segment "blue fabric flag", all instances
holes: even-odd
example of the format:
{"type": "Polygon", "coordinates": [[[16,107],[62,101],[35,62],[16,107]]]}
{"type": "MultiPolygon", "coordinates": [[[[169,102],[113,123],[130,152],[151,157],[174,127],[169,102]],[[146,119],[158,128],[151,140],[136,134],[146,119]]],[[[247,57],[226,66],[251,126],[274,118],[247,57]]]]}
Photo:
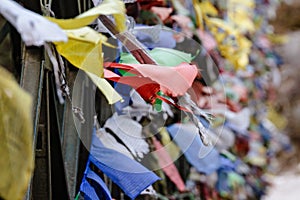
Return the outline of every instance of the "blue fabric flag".
{"type": "Polygon", "coordinates": [[[130,105],[130,99],[131,101],[130,92],[132,88],[130,86],[120,83],[116,83],[114,87],[117,92],[122,96],[123,100],[122,102],[119,101],[115,103],[115,107],[116,111],[119,115],[123,114],[123,108],[124,108],[130,105]]]}
{"type": "Polygon", "coordinates": [[[272,135],[270,131],[261,123],[259,123],[258,127],[258,131],[261,135],[263,139],[265,142],[269,142],[272,138],[272,135]]]}
{"type": "Polygon", "coordinates": [[[100,198],[97,194],[95,190],[86,179],[84,179],[81,184],[80,187],[80,191],[84,193],[84,199],[87,200],[99,200],[100,198]]]}
{"type": "Polygon", "coordinates": [[[241,129],[236,125],[227,121],[225,121],[224,126],[228,128],[234,132],[234,133],[239,134],[239,135],[247,138],[250,136],[248,136],[248,132],[245,128],[245,130],[241,129]]]}
{"type": "Polygon", "coordinates": [[[160,179],[156,174],[150,171],[139,163],[120,153],[114,150],[106,148],[101,142],[96,135],[94,128],[90,155],[89,160],[105,174],[116,184],[124,191],[124,193],[132,199],[136,198],[142,191],[155,182],[160,179]]]}
{"type": "Polygon", "coordinates": [[[199,135],[197,127],[193,124],[189,123],[188,124],[184,124],[176,123],[166,128],[175,142],[184,154],[188,162],[198,170],[196,171],[208,174],[210,174],[214,172],[218,169],[220,165],[220,161],[219,152],[212,146],[205,146],[202,142],[199,135]]]}
{"type": "Polygon", "coordinates": [[[90,161],[88,161],[86,170],[85,171],[84,175],[83,180],[80,187],[80,191],[85,194],[85,199],[87,200],[91,199],[92,200],[111,200],[112,198],[109,190],[101,178],[93,171],[89,168],[90,161]],[[90,181],[90,182],[87,180],[88,178],[90,181]]]}
{"type": "Polygon", "coordinates": [[[148,48],[151,49],[158,47],[167,48],[175,48],[176,44],[176,41],[173,36],[173,32],[159,26],[149,26],[138,24],[134,27],[137,27],[134,31],[136,38],[144,45],[148,48]]]}
{"type": "Polygon", "coordinates": [[[225,157],[220,155],[220,166],[219,170],[231,171],[235,171],[236,169],[236,167],[235,162],[234,162],[228,158],[225,157]]]}

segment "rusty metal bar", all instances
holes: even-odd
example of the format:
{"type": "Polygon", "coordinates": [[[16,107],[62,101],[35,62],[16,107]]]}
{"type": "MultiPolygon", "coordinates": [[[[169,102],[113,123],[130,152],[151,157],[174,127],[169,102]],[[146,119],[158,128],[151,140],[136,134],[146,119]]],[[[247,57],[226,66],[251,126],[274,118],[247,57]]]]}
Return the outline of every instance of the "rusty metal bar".
{"type": "Polygon", "coordinates": [[[34,141],[36,141],[37,128],[40,110],[42,91],[43,87],[44,71],[44,63],[42,59],[42,55],[41,50],[40,48],[28,48],[24,47],[23,50],[23,59],[21,76],[20,83],[21,87],[24,89],[32,96],[33,100],[33,107],[32,114],[34,122],[34,141]]]}
{"type": "Polygon", "coordinates": [[[104,15],[100,15],[99,18],[101,21],[110,32],[118,39],[122,42],[122,43],[138,61],[142,64],[156,64],[155,60],[153,60],[149,54],[146,50],[146,49],[135,37],[131,32],[126,31],[120,34],[116,27],[108,17],[104,15]]]}
{"type": "MultiPolygon", "coordinates": [[[[44,144],[43,138],[41,138],[45,133],[44,124],[39,126],[39,122],[41,107],[42,92],[43,88],[44,72],[44,63],[42,60],[42,54],[40,48],[28,48],[24,47],[22,53],[23,51],[22,68],[20,82],[21,87],[25,89],[32,96],[33,102],[33,108],[32,112],[33,120],[33,137],[34,149],[36,149],[37,138],[41,139],[42,144],[44,144]]],[[[28,190],[26,195],[26,199],[31,199],[32,195],[32,189],[33,179],[32,179],[28,190]]],[[[36,163],[40,161],[39,159],[36,159],[36,163]]],[[[42,153],[39,150],[36,154],[42,153]]],[[[45,147],[43,145],[38,147],[45,147]]]]}

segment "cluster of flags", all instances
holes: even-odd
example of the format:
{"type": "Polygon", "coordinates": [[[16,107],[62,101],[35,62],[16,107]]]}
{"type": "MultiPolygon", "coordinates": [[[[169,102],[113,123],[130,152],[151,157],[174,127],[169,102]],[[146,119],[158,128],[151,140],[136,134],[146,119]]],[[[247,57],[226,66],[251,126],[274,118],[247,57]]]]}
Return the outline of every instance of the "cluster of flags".
{"type": "MultiPolygon", "coordinates": [[[[218,1],[210,0],[174,0],[170,1],[156,0],[137,0],[127,1],[113,0],[93,1],[94,7],[72,19],[57,19],[50,15],[44,17],[25,9],[11,0],[1,0],[0,13],[17,29],[26,45],[44,46],[55,70],[60,71],[59,65],[63,65],[62,57],[87,74],[110,104],[116,104],[116,111],[101,127],[93,129],[90,153],[79,192],[85,199],[114,199],[107,184],[107,178],[117,185],[128,198],[134,199],[140,195],[147,195],[175,199],[178,193],[209,199],[231,198],[236,199],[261,198],[265,191],[268,182],[263,174],[267,174],[275,158],[276,153],[290,146],[277,122],[285,120],[273,110],[274,90],[280,82],[270,75],[278,72],[281,63],[268,38],[269,30],[265,26],[269,19],[261,10],[275,5],[257,0],[247,0],[243,1],[231,0],[218,1]],[[111,36],[119,39],[127,50],[111,45],[105,35],[90,26],[92,22],[105,29],[111,36]],[[103,52],[102,44],[115,49],[121,57],[109,62],[104,62],[105,52],[103,52]],[[184,173],[176,164],[181,156],[188,163],[184,173]],[[135,5],[138,10],[132,14],[135,19],[126,15],[129,11],[128,4],[135,5]],[[108,26],[98,17],[104,15],[115,23],[108,26]],[[164,185],[173,184],[173,189],[164,185]],[[131,31],[134,22],[138,23],[131,31]],[[195,40],[201,42],[201,47],[195,40]]],[[[56,77],[57,91],[61,95],[61,77],[56,77]]]]}

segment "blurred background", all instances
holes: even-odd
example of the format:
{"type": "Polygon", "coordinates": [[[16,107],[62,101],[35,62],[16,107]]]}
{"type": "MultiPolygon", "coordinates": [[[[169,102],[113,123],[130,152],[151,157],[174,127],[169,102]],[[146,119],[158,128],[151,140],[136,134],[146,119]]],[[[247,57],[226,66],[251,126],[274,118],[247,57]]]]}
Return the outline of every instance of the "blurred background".
{"type": "Polygon", "coordinates": [[[296,14],[300,12],[300,1],[296,0],[286,0],[280,4],[276,12],[276,17],[271,22],[276,33],[286,35],[287,41],[282,45],[276,47],[276,51],[283,57],[284,63],[282,70],[282,84],[278,89],[279,93],[277,101],[278,107],[286,117],[288,120],[286,131],[290,138],[294,148],[292,152],[280,155],[279,160],[279,165],[278,176],[274,177],[273,186],[269,191],[269,193],[266,199],[281,199],[285,198],[290,199],[298,199],[300,194],[299,190],[297,189],[300,182],[300,157],[299,153],[300,143],[300,137],[299,133],[300,127],[300,94],[299,85],[300,87],[299,70],[300,65],[298,60],[300,49],[300,14],[296,14]]]}

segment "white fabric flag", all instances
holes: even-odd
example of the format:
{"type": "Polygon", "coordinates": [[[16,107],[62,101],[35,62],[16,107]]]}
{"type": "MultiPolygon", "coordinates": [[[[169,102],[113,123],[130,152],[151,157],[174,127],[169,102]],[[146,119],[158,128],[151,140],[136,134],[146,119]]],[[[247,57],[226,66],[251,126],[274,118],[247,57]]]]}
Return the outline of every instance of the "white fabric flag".
{"type": "Polygon", "coordinates": [[[35,45],[33,46],[41,46],[46,42],[50,42],[67,41],[67,36],[62,29],[59,28],[59,26],[51,22],[42,16],[38,14],[24,8],[17,3],[11,0],[1,0],[0,7],[0,12],[16,29],[20,34],[22,39],[27,46],[35,45]]]}

